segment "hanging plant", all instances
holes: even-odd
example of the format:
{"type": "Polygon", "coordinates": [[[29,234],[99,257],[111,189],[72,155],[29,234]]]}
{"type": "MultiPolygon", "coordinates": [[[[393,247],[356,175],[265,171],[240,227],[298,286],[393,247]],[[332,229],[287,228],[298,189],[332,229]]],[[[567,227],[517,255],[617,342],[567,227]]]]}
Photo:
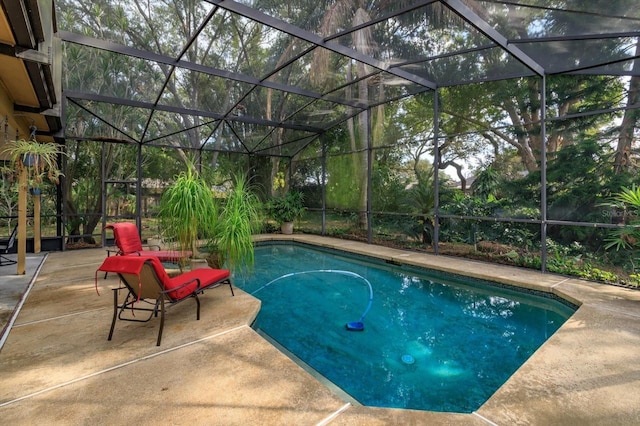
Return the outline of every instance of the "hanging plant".
{"type": "Polygon", "coordinates": [[[20,140],[10,141],[2,152],[3,154],[8,155],[15,170],[20,173],[23,168],[27,170],[28,182],[29,186],[37,188],[43,181],[45,177],[56,185],[59,184],[59,179],[63,174],[58,167],[58,160],[60,155],[66,155],[58,144],[50,143],[41,143],[34,140],[18,139],[20,140]]]}

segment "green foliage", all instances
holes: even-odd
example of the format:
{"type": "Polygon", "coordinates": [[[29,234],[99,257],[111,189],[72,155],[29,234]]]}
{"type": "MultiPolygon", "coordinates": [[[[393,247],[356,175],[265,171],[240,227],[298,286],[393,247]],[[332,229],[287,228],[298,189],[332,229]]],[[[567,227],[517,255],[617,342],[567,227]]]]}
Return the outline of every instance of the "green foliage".
{"type": "Polygon", "coordinates": [[[274,220],[280,224],[287,222],[292,222],[301,216],[305,210],[303,193],[296,191],[287,191],[285,194],[273,197],[268,204],[269,214],[274,220]]]}
{"type": "Polygon", "coordinates": [[[165,235],[171,238],[175,238],[182,250],[190,250],[195,251],[195,244],[199,237],[209,239],[213,237],[216,229],[216,222],[218,218],[218,208],[209,185],[194,171],[192,167],[188,167],[186,171],[181,172],[176,178],[175,182],[163,192],[159,212],[160,225],[165,235]]]}
{"type": "Polygon", "coordinates": [[[216,267],[224,266],[238,272],[252,267],[254,262],[254,251],[252,235],[260,230],[262,219],[261,203],[250,187],[246,177],[241,174],[233,176],[233,186],[220,206],[208,184],[191,166],[185,171],[180,173],[173,184],[165,190],[162,196],[159,213],[160,227],[165,235],[177,240],[182,250],[197,251],[196,242],[201,238],[206,240],[208,249],[216,258],[216,267]]]}
{"type": "Polygon", "coordinates": [[[59,157],[66,154],[58,144],[48,143],[40,143],[35,140],[30,140],[20,139],[8,142],[2,153],[9,156],[11,162],[19,173],[24,167],[27,171],[28,175],[28,184],[32,187],[38,187],[43,181],[45,177],[55,184],[59,184],[59,178],[63,175],[58,166],[58,161],[59,157]]]}
{"type": "Polygon", "coordinates": [[[391,212],[405,211],[402,202],[405,195],[406,180],[398,166],[401,162],[400,155],[402,153],[396,150],[382,149],[376,149],[372,174],[372,207],[374,211],[391,212]]]}
{"type": "Polygon", "coordinates": [[[426,178],[422,179],[407,192],[403,205],[406,210],[416,215],[416,220],[414,220],[410,231],[412,236],[419,237],[423,243],[428,244],[432,242],[434,227],[435,189],[431,175],[426,174],[426,178]]]}
{"type": "Polygon", "coordinates": [[[501,186],[502,180],[498,171],[490,165],[479,172],[471,186],[474,195],[483,198],[487,198],[490,196],[498,197],[497,192],[501,186]]]}
{"type": "Polygon", "coordinates": [[[585,269],[578,275],[590,280],[612,283],[616,283],[621,282],[617,274],[594,267],[591,267],[589,264],[589,267],[585,269]]]}
{"type": "Polygon", "coordinates": [[[631,188],[624,187],[617,193],[611,197],[609,202],[602,204],[605,206],[613,207],[619,216],[623,225],[622,227],[611,230],[605,246],[606,249],[627,250],[637,253],[640,249],[640,188],[634,184],[631,188]]]}
{"type": "Polygon", "coordinates": [[[498,232],[493,234],[495,239],[500,242],[527,250],[539,249],[540,243],[539,226],[536,225],[537,229],[533,230],[530,224],[507,223],[500,226],[496,224],[491,228],[498,232]]]}
{"type": "Polygon", "coordinates": [[[569,256],[558,251],[552,251],[548,253],[546,266],[548,271],[560,274],[578,276],[580,276],[582,269],[580,256],[569,256]]]}
{"type": "Polygon", "coordinates": [[[550,272],[566,275],[575,276],[589,280],[616,284],[621,282],[620,278],[617,274],[593,266],[591,263],[583,261],[579,256],[573,257],[568,257],[555,255],[547,260],[547,270],[550,272]]]}
{"type": "Polygon", "coordinates": [[[234,177],[234,185],[223,204],[218,222],[216,227],[215,238],[210,246],[214,245],[223,254],[227,267],[237,272],[253,267],[254,261],[254,250],[252,235],[260,230],[262,216],[260,199],[252,192],[245,175],[239,174],[234,177]]]}
{"type": "Polygon", "coordinates": [[[531,269],[540,270],[542,266],[541,256],[529,253],[526,253],[520,256],[516,256],[514,259],[514,262],[516,265],[531,269]]]}
{"type": "MultiPolygon", "coordinates": [[[[548,219],[582,222],[601,222],[609,217],[601,209],[603,201],[632,178],[629,174],[615,174],[611,165],[612,152],[609,146],[592,138],[586,138],[549,155],[547,166],[547,215],[548,219]]],[[[540,171],[535,171],[520,179],[505,182],[503,186],[504,199],[509,200],[510,209],[518,208],[519,211],[539,211],[541,199],[540,180],[540,171]]],[[[575,241],[589,242],[593,249],[597,249],[602,241],[599,229],[584,227],[562,227],[549,228],[549,237],[563,244],[570,244],[575,241]]]]}
{"type": "Polygon", "coordinates": [[[357,178],[354,174],[353,167],[353,159],[351,155],[342,155],[338,156],[329,157],[327,163],[327,185],[326,187],[327,207],[341,209],[357,209],[359,193],[357,185],[353,184],[357,178]]]}
{"type": "MultiPolygon", "coordinates": [[[[503,209],[505,204],[504,200],[498,200],[492,195],[487,198],[483,198],[467,195],[458,190],[453,195],[452,199],[446,204],[442,206],[443,213],[451,215],[472,217],[487,218],[498,216],[503,209]]],[[[442,229],[444,238],[454,242],[462,242],[473,244],[482,240],[495,240],[500,233],[500,226],[493,222],[483,221],[472,219],[452,219],[442,229]]]]}

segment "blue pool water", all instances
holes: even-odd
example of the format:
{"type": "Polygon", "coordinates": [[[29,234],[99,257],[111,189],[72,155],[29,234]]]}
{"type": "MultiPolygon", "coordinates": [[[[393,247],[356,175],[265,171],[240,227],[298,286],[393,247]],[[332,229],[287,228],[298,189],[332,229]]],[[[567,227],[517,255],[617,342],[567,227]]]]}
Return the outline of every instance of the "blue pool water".
{"type": "Polygon", "coordinates": [[[392,266],[358,257],[291,244],[273,244],[256,247],[256,267],[253,275],[235,278],[235,285],[263,301],[254,327],[266,334],[313,369],[364,405],[455,412],[472,412],[488,399],[542,343],[562,325],[574,310],[561,302],[447,274],[413,268],[392,266]],[[362,320],[364,331],[348,331],[344,325],[362,320]]]}

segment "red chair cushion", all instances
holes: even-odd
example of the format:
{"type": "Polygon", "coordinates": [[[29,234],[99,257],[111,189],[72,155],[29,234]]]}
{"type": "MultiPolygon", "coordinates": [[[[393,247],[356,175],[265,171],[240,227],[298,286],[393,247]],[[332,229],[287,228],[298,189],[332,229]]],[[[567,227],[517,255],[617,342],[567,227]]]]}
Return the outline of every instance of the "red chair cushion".
{"type": "Polygon", "coordinates": [[[106,226],[106,228],[113,229],[115,242],[122,254],[128,254],[144,250],[143,249],[142,245],[136,224],[125,222],[117,223],[106,226]]]}
{"type": "Polygon", "coordinates": [[[118,256],[111,256],[106,258],[98,269],[100,271],[118,273],[123,273],[139,275],[145,260],[139,257],[138,258],[118,256]]]}
{"type": "MultiPolygon", "coordinates": [[[[161,262],[157,257],[153,256],[139,256],[150,262],[158,278],[162,285],[165,290],[167,289],[167,284],[171,279],[164,268],[161,262]]],[[[132,255],[127,257],[133,257],[132,255]]]]}
{"type": "Polygon", "coordinates": [[[204,268],[200,268],[185,273],[173,278],[169,278],[165,285],[167,291],[185,284],[193,279],[193,283],[174,291],[169,292],[169,296],[174,299],[181,299],[188,296],[195,291],[197,287],[197,283],[196,279],[200,279],[200,288],[203,289],[219,281],[229,277],[230,273],[228,270],[204,268]]]}
{"type": "Polygon", "coordinates": [[[181,251],[167,251],[169,250],[159,251],[144,250],[141,252],[129,253],[126,255],[133,256],[142,256],[155,257],[162,261],[169,262],[177,262],[184,258],[188,258],[192,255],[192,251],[179,252],[181,251]]]}
{"type": "Polygon", "coordinates": [[[182,259],[191,257],[192,251],[176,251],[166,250],[160,251],[144,250],[136,225],[128,222],[121,222],[105,226],[106,229],[112,229],[114,234],[115,243],[119,250],[121,255],[136,255],[153,256],[158,258],[162,261],[176,262],[182,259]]]}

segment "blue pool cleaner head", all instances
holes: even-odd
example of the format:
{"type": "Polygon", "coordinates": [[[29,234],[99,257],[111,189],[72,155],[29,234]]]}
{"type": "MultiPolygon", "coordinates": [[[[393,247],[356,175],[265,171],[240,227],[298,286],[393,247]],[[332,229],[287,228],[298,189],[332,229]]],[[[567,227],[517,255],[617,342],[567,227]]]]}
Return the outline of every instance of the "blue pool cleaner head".
{"type": "Polygon", "coordinates": [[[359,321],[355,321],[357,322],[348,322],[345,326],[347,331],[364,331],[364,326],[363,322],[359,321]]]}

